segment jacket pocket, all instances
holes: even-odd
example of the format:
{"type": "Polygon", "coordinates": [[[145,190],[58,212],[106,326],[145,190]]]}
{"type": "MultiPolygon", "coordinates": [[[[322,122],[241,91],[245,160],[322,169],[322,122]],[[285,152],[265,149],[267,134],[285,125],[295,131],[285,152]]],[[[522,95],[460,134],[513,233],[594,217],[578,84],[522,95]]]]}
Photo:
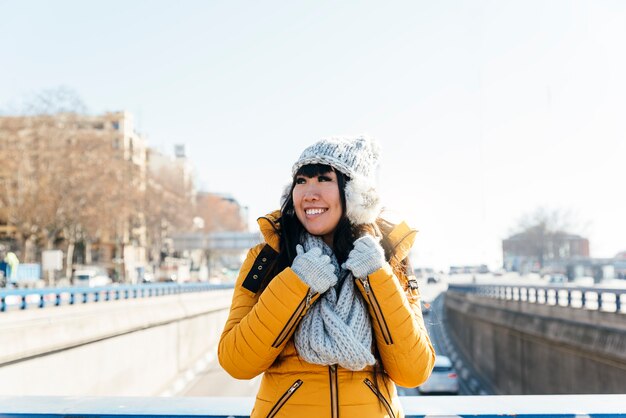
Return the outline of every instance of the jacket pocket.
{"type": "Polygon", "coordinates": [[[309,289],[305,298],[301,301],[296,309],[289,319],[286,325],[281,331],[276,339],[271,346],[274,348],[278,348],[289,336],[293,330],[298,324],[301,318],[305,313],[307,308],[310,306],[312,297],[316,294],[310,289],[309,289]]]}
{"type": "Polygon", "coordinates": [[[289,389],[283,394],[272,408],[268,414],[266,418],[273,418],[280,410],[290,398],[298,389],[303,383],[303,381],[299,379],[293,383],[289,389]]]}
{"type": "Polygon", "coordinates": [[[367,378],[363,380],[365,381],[364,382],[369,389],[377,396],[379,400],[384,406],[387,411],[388,415],[392,418],[395,418],[395,415],[390,404],[385,398],[382,394],[375,386],[372,381],[367,378]]]}
{"type": "Polygon", "coordinates": [[[357,281],[362,287],[366,295],[368,302],[372,308],[374,312],[374,318],[378,325],[381,330],[384,340],[387,345],[393,344],[393,342],[389,328],[382,313],[382,310],[374,292],[370,285],[368,277],[357,281]]]}

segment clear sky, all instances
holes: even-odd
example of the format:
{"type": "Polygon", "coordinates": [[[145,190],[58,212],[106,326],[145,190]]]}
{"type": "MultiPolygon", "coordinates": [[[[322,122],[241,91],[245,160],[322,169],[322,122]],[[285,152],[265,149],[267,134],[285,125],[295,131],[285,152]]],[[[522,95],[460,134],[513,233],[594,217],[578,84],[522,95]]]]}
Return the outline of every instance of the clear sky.
{"type": "Polygon", "coordinates": [[[501,262],[501,239],[507,236],[522,215],[540,206],[572,212],[577,232],[590,238],[592,256],[610,256],[626,248],[626,1],[612,1],[314,1],[0,1],[0,109],[17,109],[26,98],[44,89],[67,86],[79,93],[91,113],[126,109],[132,113],[151,146],[172,153],[174,143],[185,143],[203,189],[231,194],[249,208],[251,220],[278,207],[281,190],[289,180],[291,166],[305,147],[324,136],[367,134],[378,139],[384,151],[379,183],[385,204],[421,232],[414,253],[416,263],[444,268],[451,264],[486,263],[494,267],[501,262]]]}

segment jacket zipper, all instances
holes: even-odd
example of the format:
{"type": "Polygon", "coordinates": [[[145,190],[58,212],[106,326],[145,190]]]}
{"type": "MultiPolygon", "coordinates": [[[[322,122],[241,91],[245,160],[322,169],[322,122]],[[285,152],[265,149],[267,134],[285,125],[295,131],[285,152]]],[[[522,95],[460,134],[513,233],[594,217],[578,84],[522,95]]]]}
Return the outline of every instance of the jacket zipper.
{"type": "Polygon", "coordinates": [[[290,334],[293,329],[298,323],[300,319],[304,314],[311,304],[311,300],[315,293],[312,289],[309,289],[305,298],[301,301],[283,329],[281,331],[276,339],[272,345],[273,348],[276,348],[280,346],[290,334]]]}
{"type": "Polygon", "coordinates": [[[375,318],[379,325],[383,335],[386,344],[389,345],[393,344],[393,342],[390,331],[382,314],[382,310],[374,293],[370,286],[369,280],[368,276],[360,280],[361,281],[369,302],[373,309],[375,314],[375,318]]]}
{"type": "Polygon", "coordinates": [[[378,398],[384,405],[388,413],[391,418],[395,418],[395,414],[394,414],[390,404],[389,403],[378,389],[374,386],[373,382],[367,378],[363,381],[378,398]]]}
{"type": "Polygon", "coordinates": [[[331,402],[331,418],[339,418],[338,386],[337,365],[330,365],[329,368],[330,392],[331,402]]]}
{"type": "Polygon", "coordinates": [[[303,381],[298,379],[281,397],[272,408],[266,418],[271,418],[275,416],[300,386],[302,385],[303,381]]]}

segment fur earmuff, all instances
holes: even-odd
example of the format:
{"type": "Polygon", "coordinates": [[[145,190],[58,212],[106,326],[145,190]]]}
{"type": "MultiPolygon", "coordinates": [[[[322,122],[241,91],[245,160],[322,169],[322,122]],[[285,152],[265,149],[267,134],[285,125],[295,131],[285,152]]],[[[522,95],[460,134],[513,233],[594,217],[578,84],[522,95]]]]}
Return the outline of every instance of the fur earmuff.
{"type": "Polygon", "coordinates": [[[375,222],[381,211],[381,204],[379,196],[374,186],[364,179],[357,177],[347,182],[345,187],[346,205],[346,215],[353,225],[358,225],[371,223],[375,222]]]}

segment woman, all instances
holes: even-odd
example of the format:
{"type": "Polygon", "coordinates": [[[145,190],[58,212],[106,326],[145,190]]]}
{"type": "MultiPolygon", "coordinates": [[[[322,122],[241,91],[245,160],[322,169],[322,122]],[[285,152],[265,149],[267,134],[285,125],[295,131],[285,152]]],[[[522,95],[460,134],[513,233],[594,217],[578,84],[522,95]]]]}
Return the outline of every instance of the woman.
{"type": "Polygon", "coordinates": [[[266,242],[251,249],[240,271],[229,316],[219,343],[218,355],[221,366],[236,379],[250,379],[264,372],[251,417],[403,417],[394,383],[407,387],[416,387],[427,379],[433,367],[435,355],[422,319],[417,284],[411,272],[407,258],[416,233],[404,223],[393,225],[380,218],[380,204],[373,181],[379,155],[376,143],[364,138],[348,139],[333,139],[321,141],[307,148],[293,166],[293,182],[284,197],[281,210],[260,218],[258,222],[266,242]]]}

